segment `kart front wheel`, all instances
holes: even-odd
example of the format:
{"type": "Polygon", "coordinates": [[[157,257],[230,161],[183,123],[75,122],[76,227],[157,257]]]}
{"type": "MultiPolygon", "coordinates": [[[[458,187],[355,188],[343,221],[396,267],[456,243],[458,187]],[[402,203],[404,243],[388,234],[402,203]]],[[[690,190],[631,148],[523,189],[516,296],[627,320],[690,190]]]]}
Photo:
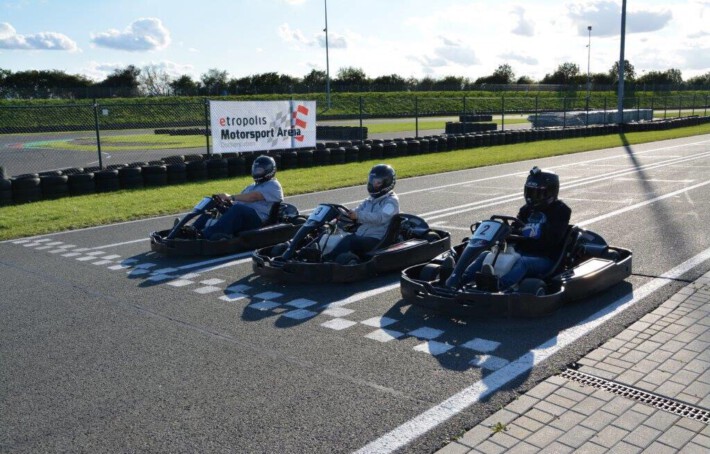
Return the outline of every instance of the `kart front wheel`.
{"type": "Polygon", "coordinates": [[[543,280],[539,279],[528,278],[520,282],[518,292],[522,294],[529,294],[537,296],[544,296],[546,284],[543,280]]]}

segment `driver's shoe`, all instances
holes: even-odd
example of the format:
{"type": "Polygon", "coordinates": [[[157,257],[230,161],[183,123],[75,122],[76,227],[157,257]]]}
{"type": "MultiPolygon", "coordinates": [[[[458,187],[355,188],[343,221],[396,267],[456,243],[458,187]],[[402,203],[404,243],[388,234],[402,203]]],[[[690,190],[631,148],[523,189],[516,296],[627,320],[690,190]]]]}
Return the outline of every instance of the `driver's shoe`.
{"type": "Polygon", "coordinates": [[[192,225],[186,225],[181,227],[180,231],[181,235],[189,239],[198,239],[202,237],[202,232],[197,229],[192,225]]]}
{"type": "Polygon", "coordinates": [[[484,264],[481,269],[481,271],[476,274],[475,278],[476,286],[479,290],[491,292],[501,292],[499,278],[495,274],[493,266],[489,264],[484,264]]]}

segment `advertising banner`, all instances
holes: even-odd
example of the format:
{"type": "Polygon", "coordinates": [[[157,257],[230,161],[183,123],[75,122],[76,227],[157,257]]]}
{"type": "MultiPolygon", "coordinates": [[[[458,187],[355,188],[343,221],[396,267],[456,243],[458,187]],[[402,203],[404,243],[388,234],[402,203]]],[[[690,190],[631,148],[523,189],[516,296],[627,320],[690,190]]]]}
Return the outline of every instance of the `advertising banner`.
{"type": "Polygon", "coordinates": [[[213,153],[263,151],[268,150],[310,147],[316,147],[316,101],[210,101],[210,108],[212,147],[213,153]]]}

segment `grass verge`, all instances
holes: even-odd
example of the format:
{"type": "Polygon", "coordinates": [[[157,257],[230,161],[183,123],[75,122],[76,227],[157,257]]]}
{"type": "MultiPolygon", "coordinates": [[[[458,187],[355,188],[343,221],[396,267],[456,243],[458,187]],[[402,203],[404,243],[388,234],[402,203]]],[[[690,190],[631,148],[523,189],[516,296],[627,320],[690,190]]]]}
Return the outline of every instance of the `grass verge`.
{"type": "MultiPolygon", "coordinates": [[[[238,192],[252,180],[247,176],[235,178],[140,190],[125,190],[116,192],[73,197],[27,204],[0,207],[0,240],[29,236],[187,211],[204,195],[222,192],[238,192]]],[[[398,177],[402,178],[546,157],[704,134],[710,134],[710,124],[663,131],[643,132],[561,140],[552,140],[493,147],[487,147],[394,158],[386,161],[396,169],[398,177]]],[[[381,160],[370,161],[316,168],[295,169],[279,172],[278,176],[287,195],[293,195],[364,184],[370,167],[381,160]]]]}

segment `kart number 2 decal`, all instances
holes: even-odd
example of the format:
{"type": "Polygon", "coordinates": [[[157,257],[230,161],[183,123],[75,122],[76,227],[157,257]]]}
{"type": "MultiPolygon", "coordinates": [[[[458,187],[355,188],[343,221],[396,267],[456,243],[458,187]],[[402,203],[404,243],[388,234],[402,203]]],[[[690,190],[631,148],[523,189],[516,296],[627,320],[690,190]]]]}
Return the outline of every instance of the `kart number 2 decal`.
{"type": "Polygon", "coordinates": [[[494,237],[500,228],[500,224],[496,222],[488,221],[483,221],[475,231],[471,237],[471,240],[479,240],[492,241],[494,237]]]}

